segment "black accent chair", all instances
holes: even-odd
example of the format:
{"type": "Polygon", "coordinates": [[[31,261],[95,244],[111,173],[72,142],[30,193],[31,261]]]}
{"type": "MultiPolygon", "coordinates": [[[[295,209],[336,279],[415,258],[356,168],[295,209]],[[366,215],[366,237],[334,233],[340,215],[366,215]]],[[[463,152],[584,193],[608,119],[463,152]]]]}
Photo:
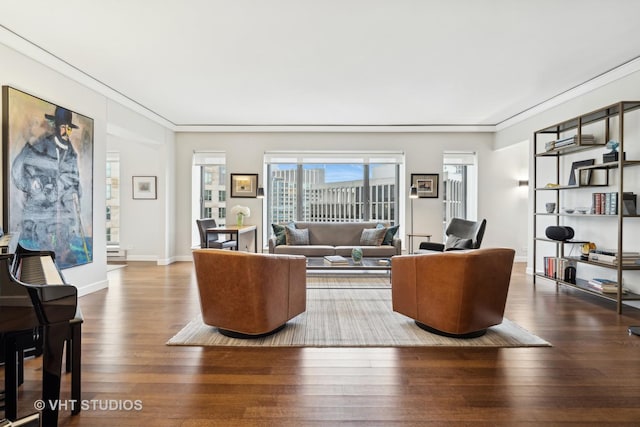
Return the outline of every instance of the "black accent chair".
{"type": "Polygon", "coordinates": [[[479,221],[471,221],[458,218],[452,218],[446,230],[447,240],[444,244],[429,242],[421,242],[417,253],[440,252],[455,250],[476,249],[480,248],[486,226],[486,219],[479,221]]]}
{"type": "Polygon", "coordinates": [[[237,242],[234,240],[229,240],[221,239],[218,233],[208,233],[205,231],[209,228],[213,228],[217,226],[215,220],[211,218],[204,219],[197,219],[196,221],[200,237],[200,248],[233,249],[237,248],[237,242]]]}

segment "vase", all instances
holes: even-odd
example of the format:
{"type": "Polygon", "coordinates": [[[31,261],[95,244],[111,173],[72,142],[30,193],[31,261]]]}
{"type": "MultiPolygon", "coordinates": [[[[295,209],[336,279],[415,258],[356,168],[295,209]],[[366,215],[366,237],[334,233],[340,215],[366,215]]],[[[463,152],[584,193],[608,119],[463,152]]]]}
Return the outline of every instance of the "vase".
{"type": "Polygon", "coordinates": [[[242,227],[243,226],[244,216],[243,214],[237,214],[237,225],[238,227],[242,227]]]}
{"type": "Polygon", "coordinates": [[[351,254],[353,262],[357,265],[361,264],[363,255],[363,251],[360,247],[356,247],[352,249],[352,253],[351,254]]]}

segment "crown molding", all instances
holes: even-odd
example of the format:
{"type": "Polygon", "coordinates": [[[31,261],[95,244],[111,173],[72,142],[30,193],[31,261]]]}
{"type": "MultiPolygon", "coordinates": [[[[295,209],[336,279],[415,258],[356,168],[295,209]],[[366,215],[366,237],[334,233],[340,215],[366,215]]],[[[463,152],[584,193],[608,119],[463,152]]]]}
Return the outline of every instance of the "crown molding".
{"type": "Polygon", "coordinates": [[[467,133],[472,132],[495,132],[495,126],[491,125],[176,125],[176,132],[199,132],[220,133],[231,132],[235,133],[242,132],[257,132],[261,133],[276,132],[322,132],[326,133],[335,132],[344,133],[355,132],[364,133],[368,132],[375,133],[448,133],[463,132],[467,133]]]}
{"type": "Polygon", "coordinates": [[[436,125],[177,125],[119,92],[8,29],[0,24],[0,43],[30,58],[100,94],[161,125],[174,132],[209,132],[214,133],[237,132],[366,132],[383,133],[415,133],[498,132],[561,104],[640,70],[640,57],[634,59],[545,101],[495,125],[448,125],[444,124],[436,125]]]}

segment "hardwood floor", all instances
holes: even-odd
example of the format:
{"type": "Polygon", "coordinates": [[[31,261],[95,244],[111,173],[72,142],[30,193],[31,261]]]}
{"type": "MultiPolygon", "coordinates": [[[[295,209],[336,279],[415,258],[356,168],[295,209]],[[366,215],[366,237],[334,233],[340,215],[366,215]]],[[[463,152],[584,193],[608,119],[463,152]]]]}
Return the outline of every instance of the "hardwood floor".
{"type": "MultiPolygon", "coordinates": [[[[61,411],[59,426],[254,426],[261,425],[299,426],[357,425],[361,426],[486,425],[640,425],[640,337],[627,335],[627,326],[640,323],[640,311],[628,307],[618,316],[613,305],[578,292],[561,288],[558,293],[550,282],[539,281],[535,289],[521,264],[516,264],[505,316],[552,343],[553,347],[488,349],[484,348],[212,348],[165,346],[165,342],[200,311],[192,263],[157,266],[152,263],[132,262],[125,268],[109,272],[110,288],[79,299],[85,318],[83,330],[83,397],[91,407],[72,417],[69,408],[61,411]],[[138,400],[143,409],[126,410],[138,400]]],[[[40,359],[26,362],[25,383],[21,388],[20,415],[33,412],[30,406],[39,393],[40,359]]],[[[70,376],[63,376],[62,399],[70,399],[70,376]]]]}

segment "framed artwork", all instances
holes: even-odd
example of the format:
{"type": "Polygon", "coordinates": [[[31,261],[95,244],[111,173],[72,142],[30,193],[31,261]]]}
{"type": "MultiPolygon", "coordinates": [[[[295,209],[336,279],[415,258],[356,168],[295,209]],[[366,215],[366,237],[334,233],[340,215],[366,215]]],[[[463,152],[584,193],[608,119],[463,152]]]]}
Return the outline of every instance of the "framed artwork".
{"type": "Polygon", "coordinates": [[[417,189],[419,198],[438,198],[439,186],[439,174],[411,174],[411,186],[415,186],[417,189]]]}
{"type": "Polygon", "coordinates": [[[132,176],[132,199],[142,199],[153,200],[157,199],[157,176],[132,176]]]}
{"type": "Polygon", "coordinates": [[[258,174],[231,174],[231,197],[250,198],[257,198],[257,192],[258,174]]]}
{"type": "Polygon", "coordinates": [[[93,262],[93,176],[94,120],[63,107],[8,86],[2,86],[3,194],[3,225],[5,232],[18,236],[18,243],[25,248],[35,250],[49,250],[55,253],[56,264],[62,269],[93,262]]]}

